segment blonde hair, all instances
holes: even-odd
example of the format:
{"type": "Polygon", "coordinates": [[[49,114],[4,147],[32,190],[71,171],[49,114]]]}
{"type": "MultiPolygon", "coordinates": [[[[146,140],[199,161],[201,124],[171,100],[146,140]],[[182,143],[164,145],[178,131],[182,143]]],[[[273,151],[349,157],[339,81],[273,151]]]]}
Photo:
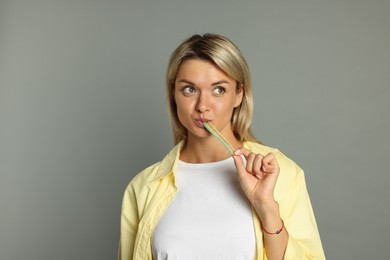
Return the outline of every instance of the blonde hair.
{"type": "Polygon", "coordinates": [[[174,142],[175,144],[187,138],[187,129],[180,123],[177,113],[177,108],[174,95],[176,77],[181,64],[185,61],[191,59],[200,59],[208,61],[212,63],[232,78],[237,81],[237,91],[243,91],[243,99],[240,105],[234,109],[231,120],[232,130],[236,138],[241,141],[253,141],[258,142],[251,132],[251,124],[253,112],[253,97],[249,69],[246,61],[238,47],[226,37],[219,35],[206,33],[202,36],[197,34],[190,37],[180,44],[170,56],[166,77],[166,88],[169,107],[169,111],[173,132],[174,142]]]}

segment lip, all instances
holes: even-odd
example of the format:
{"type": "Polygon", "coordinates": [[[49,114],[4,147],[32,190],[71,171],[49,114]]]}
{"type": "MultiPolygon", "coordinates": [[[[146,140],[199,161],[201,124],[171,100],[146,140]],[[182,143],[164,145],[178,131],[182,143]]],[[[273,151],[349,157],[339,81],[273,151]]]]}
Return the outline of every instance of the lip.
{"type": "Polygon", "coordinates": [[[205,122],[199,119],[198,119],[196,120],[195,121],[196,125],[201,128],[204,128],[203,122],[205,122]]]}

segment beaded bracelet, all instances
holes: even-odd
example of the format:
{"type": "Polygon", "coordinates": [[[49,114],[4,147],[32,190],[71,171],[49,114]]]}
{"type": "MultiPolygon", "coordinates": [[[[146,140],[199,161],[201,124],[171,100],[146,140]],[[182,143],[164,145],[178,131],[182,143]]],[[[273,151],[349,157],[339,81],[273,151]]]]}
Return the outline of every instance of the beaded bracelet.
{"type": "Polygon", "coordinates": [[[273,235],[277,235],[281,233],[284,227],[284,222],[282,219],[282,227],[279,229],[275,231],[277,232],[270,232],[266,231],[263,227],[263,231],[268,234],[273,235]]]}

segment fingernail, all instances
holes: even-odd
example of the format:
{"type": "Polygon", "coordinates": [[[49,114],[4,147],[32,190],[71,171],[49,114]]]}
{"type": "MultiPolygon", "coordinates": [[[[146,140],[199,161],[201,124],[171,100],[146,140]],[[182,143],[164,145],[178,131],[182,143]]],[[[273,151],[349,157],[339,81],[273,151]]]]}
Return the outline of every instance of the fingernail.
{"type": "Polygon", "coordinates": [[[240,155],[240,150],[238,149],[236,150],[232,153],[236,156],[240,155]]]}

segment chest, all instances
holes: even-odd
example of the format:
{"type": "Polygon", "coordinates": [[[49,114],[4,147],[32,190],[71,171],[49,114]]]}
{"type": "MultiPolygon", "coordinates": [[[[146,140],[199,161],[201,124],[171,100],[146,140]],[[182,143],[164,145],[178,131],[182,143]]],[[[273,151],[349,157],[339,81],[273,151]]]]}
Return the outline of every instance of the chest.
{"type": "Polygon", "coordinates": [[[214,167],[203,167],[206,165],[179,165],[179,169],[176,174],[176,183],[178,187],[178,192],[156,226],[152,239],[153,259],[254,259],[256,245],[253,223],[252,210],[239,185],[233,162],[228,161],[217,165],[210,165],[214,167]]]}

